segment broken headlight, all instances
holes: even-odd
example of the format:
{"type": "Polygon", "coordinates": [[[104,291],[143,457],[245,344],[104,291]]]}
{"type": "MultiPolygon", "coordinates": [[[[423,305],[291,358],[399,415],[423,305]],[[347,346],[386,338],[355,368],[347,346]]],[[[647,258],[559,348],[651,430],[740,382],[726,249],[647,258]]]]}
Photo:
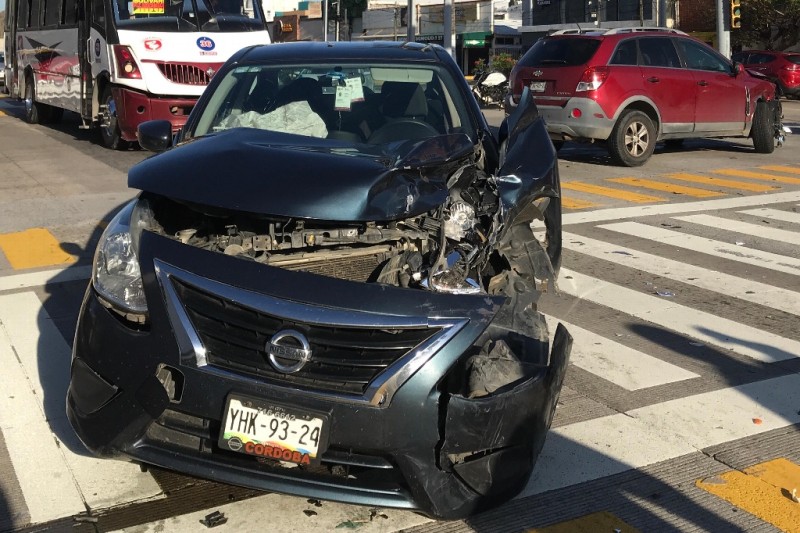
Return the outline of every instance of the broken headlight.
{"type": "Polygon", "coordinates": [[[94,287],[104,304],[131,321],[142,323],[146,320],[147,307],[137,254],[138,244],[142,229],[147,226],[150,211],[147,201],[131,201],[114,217],[102,235],[97,247],[93,264],[92,281],[94,287]]]}

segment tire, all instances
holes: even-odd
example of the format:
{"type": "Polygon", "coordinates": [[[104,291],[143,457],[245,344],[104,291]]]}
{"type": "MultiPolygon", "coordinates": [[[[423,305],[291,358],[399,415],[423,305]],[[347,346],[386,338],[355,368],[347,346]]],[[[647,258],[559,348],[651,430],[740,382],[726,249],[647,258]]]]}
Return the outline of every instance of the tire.
{"type": "Polygon", "coordinates": [[[630,167],[640,166],[648,160],[654,151],[656,140],[656,129],[650,117],[639,110],[626,110],[620,116],[608,140],[609,153],[614,161],[620,165],[630,167]]]}
{"type": "Polygon", "coordinates": [[[775,148],[775,141],[774,137],[775,133],[772,115],[768,104],[764,101],[757,101],[755,113],[751,130],[751,135],[756,153],[768,154],[773,152],[775,148]]]}
{"type": "Polygon", "coordinates": [[[47,122],[50,107],[35,101],[35,88],[33,78],[27,75],[26,80],[24,96],[25,110],[25,117],[27,122],[31,124],[43,124],[47,122]]]}
{"type": "Polygon", "coordinates": [[[122,138],[116,115],[116,107],[110,85],[107,84],[102,92],[101,103],[104,109],[99,130],[103,146],[113,150],[123,150],[128,148],[129,143],[122,138]]]}

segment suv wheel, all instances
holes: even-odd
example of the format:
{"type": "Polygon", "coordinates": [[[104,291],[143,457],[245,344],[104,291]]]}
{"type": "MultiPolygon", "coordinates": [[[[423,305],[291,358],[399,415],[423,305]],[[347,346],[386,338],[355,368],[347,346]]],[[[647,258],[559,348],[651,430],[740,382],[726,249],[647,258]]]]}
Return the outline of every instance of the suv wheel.
{"type": "Polygon", "coordinates": [[[612,158],[618,164],[629,167],[640,166],[648,160],[654,151],[656,139],[656,132],[652,121],[645,113],[635,110],[626,110],[620,116],[609,138],[609,151],[612,158]]]}
{"type": "Polygon", "coordinates": [[[767,102],[763,101],[758,101],[757,103],[751,131],[751,135],[756,153],[773,153],[775,147],[774,136],[774,126],[772,116],[767,102]]]}

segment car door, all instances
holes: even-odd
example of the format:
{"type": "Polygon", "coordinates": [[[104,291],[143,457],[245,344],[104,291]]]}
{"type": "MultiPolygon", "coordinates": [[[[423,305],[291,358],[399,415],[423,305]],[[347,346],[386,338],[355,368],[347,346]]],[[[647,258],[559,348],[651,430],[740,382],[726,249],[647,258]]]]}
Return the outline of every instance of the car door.
{"type": "Polygon", "coordinates": [[[708,46],[687,38],[679,38],[675,41],[688,70],[695,78],[695,132],[706,133],[741,132],[744,128],[745,124],[748,96],[743,79],[734,70],[730,62],[708,46]]]}
{"type": "Polygon", "coordinates": [[[672,40],[667,36],[650,36],[637,38],[639,48],[641,73],[645,93],[657,106],[661,119],[661,132],[665,134],[692,132],[694,127],[696,106],[695,97],[695,80],[692,73],[682,68],[681,62],[672,40]]]}

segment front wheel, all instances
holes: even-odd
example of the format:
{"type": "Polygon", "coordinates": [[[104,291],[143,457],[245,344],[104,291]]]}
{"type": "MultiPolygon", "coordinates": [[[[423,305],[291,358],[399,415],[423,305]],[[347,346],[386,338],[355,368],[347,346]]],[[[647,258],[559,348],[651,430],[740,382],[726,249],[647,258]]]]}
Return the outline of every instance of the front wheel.
{"type": "Polygon", "coordinates": [[[756,153],[768,154],[773,152],[775,148],[775,140],[774,142],[775,130],[773,120],[773,115],[770,110],[768,103],[764,101],[758,101],[756,107],[751,130],[751,135],[756,153]]]}
{"type": "Polygon", "coordinates": [[[629,167],[640,166],[648,160],[654,151],[656,139],[656,128],[648,115],[638,110],[627,110],[622,113],[614,127],[608,141],[609,152],[613,160],[618,164],[629,167]]]}
{"type": "Polygon", "coordinates": [[[110,85],[106,85],[102,93],[101,122],[99,126],[100,135],[104,146],[113,150],[122,150],[128,148],[128,142],[122,139],[117,117],[117,112],[115,100],[114,100],[110,85]]]}
{"type": "Polygon", "coordinates": [[[35,96],[35,89],[33,79],[29,74],[26,79],[24,95],[25,113],[26,121],[31,124],[42,124],[47,123],[50,107],[44,104],[37,102],[35,96]]]}

